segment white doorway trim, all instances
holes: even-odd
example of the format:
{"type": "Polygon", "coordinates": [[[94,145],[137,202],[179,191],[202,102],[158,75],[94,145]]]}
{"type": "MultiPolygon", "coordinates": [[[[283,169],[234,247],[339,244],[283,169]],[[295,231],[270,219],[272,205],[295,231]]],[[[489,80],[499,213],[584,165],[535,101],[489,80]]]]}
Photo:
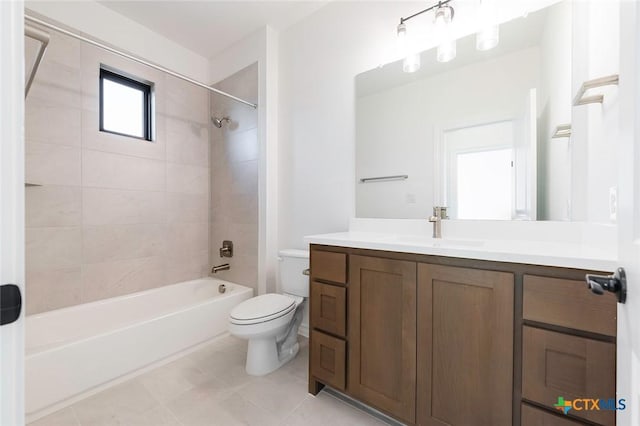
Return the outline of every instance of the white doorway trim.
{"type": "MultiPolygon", "coordinates": [[[[0,52],[2,52],[0,75],[0,284],[17,284],[24,296],[24,262],[25,258],[24,215],[24,53],[24,2],[19,1],[0,1],[0,52]]],[[[0,424],[16,426],[24,424],[24,312],[16,322],[0,327],[0,424]]],[[[25,306],[23,297],[23,311],[25,306]]]]}

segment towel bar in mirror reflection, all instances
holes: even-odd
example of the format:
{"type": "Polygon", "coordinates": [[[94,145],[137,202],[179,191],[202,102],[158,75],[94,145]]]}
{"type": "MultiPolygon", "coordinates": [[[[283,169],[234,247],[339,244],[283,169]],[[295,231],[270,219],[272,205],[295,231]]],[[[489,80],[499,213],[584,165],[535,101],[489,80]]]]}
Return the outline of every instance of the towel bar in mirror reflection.
{"type": "Polygon", "coordinates": [[[393,175],[391,176],[385,176],[375,177],[363,178],[359,179],[360,183],[368,183],[384,181],[404,180],[408,179],[408,175],[393,175]]]}

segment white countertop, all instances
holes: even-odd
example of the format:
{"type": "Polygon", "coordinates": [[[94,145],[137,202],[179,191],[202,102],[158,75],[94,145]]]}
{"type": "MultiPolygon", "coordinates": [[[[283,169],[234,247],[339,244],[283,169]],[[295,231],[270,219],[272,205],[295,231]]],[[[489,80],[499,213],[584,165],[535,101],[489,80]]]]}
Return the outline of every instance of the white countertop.
{"type": "Polygon", "coordinates": [[[487,240],[452,238],[435,239],[419,235],[411,235],[352,231],[346,232],[305,236],[305,243],[356,248],[463,258],[515,263],[540,265],[613,272],[617,266],[617,254],[612,250],[596,245],[542,241],[506,240],[487,240]]]}

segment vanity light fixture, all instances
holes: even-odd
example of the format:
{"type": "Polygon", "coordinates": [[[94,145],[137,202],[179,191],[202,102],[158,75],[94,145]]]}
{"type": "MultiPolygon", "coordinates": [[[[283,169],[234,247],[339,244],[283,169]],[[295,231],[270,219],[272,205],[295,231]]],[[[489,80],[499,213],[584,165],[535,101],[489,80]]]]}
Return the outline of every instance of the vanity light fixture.
{"type": "Polygon", "coordinates": [[[478,12],[478,18],[480,25],[476,35],[476,49],[480,51],[485,51],[494,48],[499,43],[499,26],[495,21],[495,9],[493,4],[493,0],[480,0],[478,12]]]}
{"type": "Polygon", "coordinates": [[[420,53],[413,52],[409,47],[409,43],[406,22],[415,17],[435,9],[435,14],[434,18],[435,22],[437,36],[440,42],[437,49],[437,60],[440,62],[447,62],[455,58],[456,54],[456,41],[451,32],[451,25],[454,15],[454,9],[448,4],[453,0],[443,0],[438,3],[405,18],[401,17],[400,22],[397,28],[398,44],[405,59],[403,61],[403,71],[409,73],[414,72],[420,69],[420,53]]]}
{"type": "Polygon", "coordinates": [[[421,66],[421,62],[420,53],[411,52],[409,45],[410,41],[408,37],[406,25],[403,21],[397,26],[398,48],[399,52],[400,50],[401,55],[405,57],[403,61],[403,71],[407,73],[411,73],[415,72],[419,70],[421,66]]]}

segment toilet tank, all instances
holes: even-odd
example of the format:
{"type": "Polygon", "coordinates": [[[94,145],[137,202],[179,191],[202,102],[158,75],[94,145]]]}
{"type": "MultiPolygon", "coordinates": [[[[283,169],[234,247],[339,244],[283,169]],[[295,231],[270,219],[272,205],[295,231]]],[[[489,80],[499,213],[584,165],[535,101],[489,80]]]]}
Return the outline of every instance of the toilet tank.
{"type": "Polygon", "coordinates": [[[304,275],[303,271],[309,268],[309,251],[305,250],[291,249],[288,249],[279,251],[279,266],[280,288],[281,292],[303,297],[309,297],[309,279],[308,275],[304,275]]]}

